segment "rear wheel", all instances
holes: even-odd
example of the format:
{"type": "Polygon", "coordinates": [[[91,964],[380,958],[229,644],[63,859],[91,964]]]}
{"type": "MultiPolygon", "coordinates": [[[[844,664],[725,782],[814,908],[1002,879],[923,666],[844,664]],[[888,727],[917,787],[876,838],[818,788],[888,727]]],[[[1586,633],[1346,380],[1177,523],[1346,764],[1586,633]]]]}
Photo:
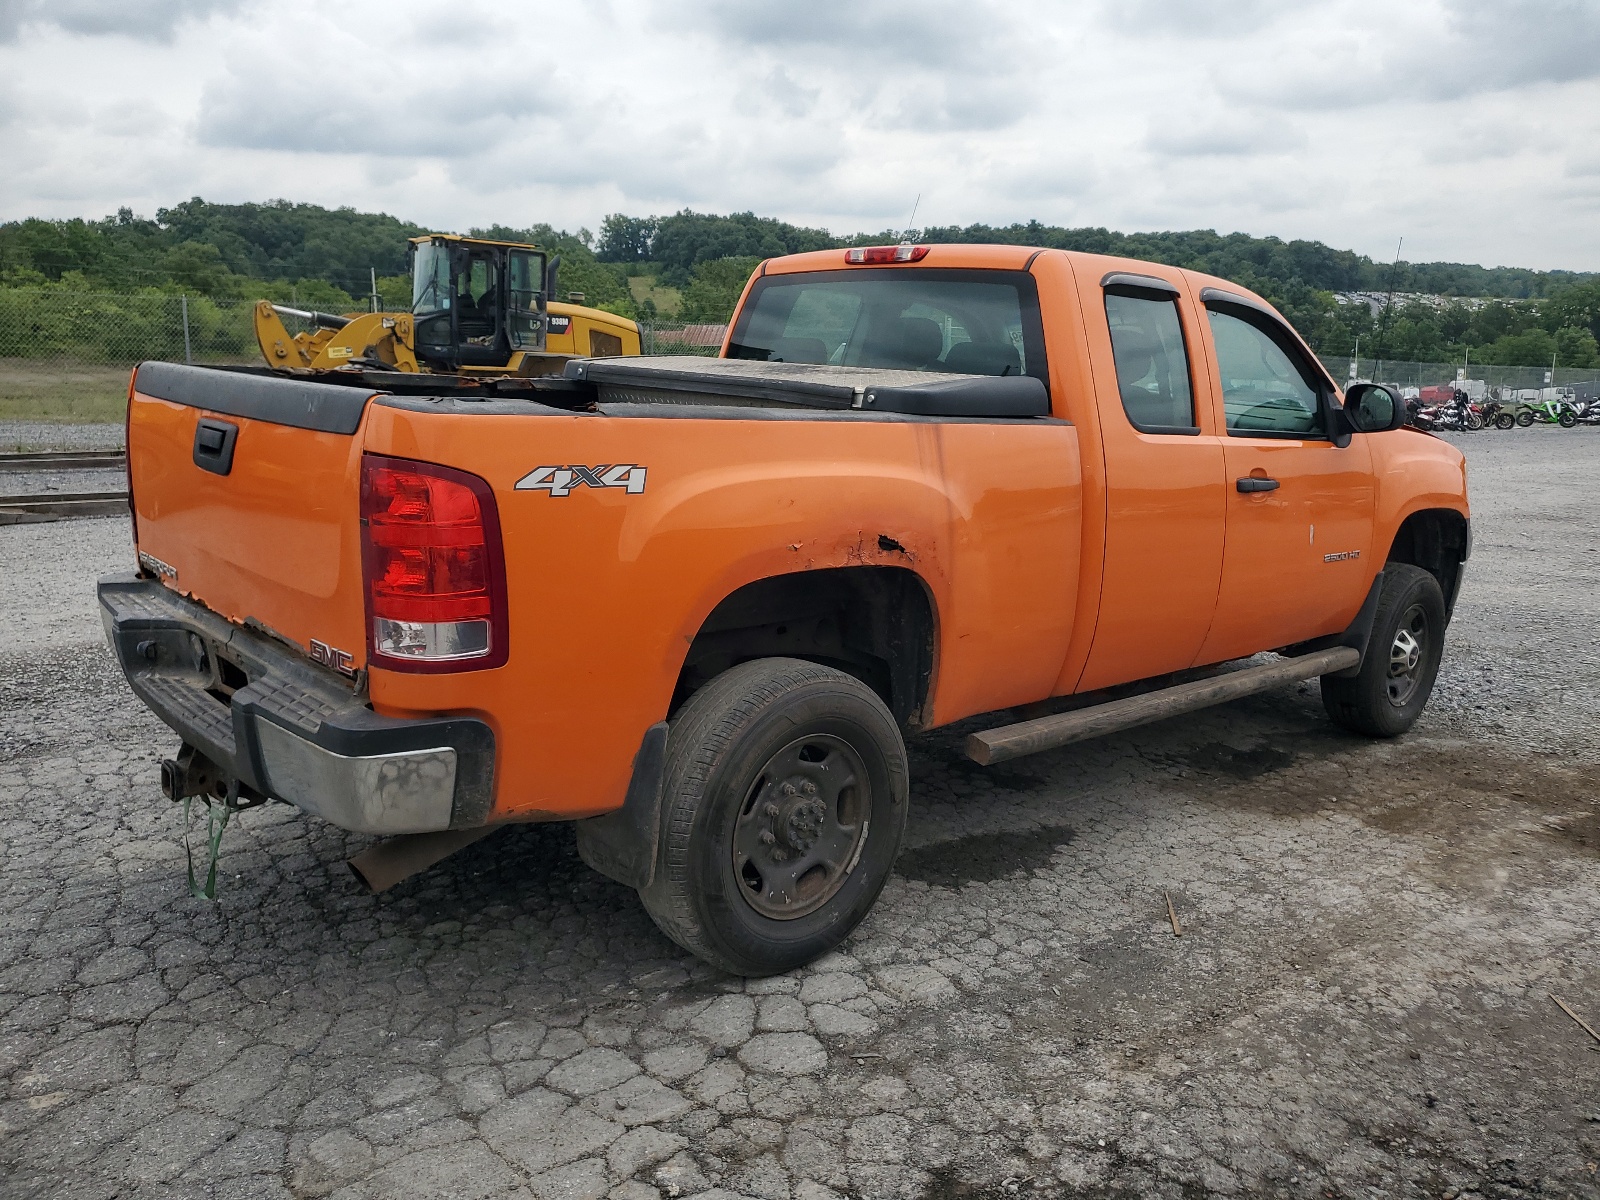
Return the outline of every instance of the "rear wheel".
{"type": "Polygon", "coordinates": [[[662,855],[653,884],[639,893],[649,914],[668,937],[713,965],[734,974],[756,976],[786,971],[814,959],[840,942],[869,911],[891,870],[906,823],[909,772],[899,728],[881,699],[863,683],[837,670],[793,659],[764,659],[740,665],[715,678],[692,697],[673,722],[667,745],[662,855]]]}
{"type": "Polygon", "coordinates": [[[1517,426],[1525,428],[1529,427],[1533,424],[1535,419],[1534,414],[1530,411],[1524,410],[1516,415],[1515,422],[1517,426]]]}
{"type": "Polygon", "coordinates": [[[1505,412],[1501,412],[1496,416],[1495,421],[1496,428],[1503,431],[1512,429],[1516,423],[1516,419],[1512,414],[1505,412]]]}
{"type": "Polygon", "coordinates": [[[1335,723],[1350,730],[1377,737],[1394,737],[1409,730],[1421,713],[1431,693],[1442,656],[1446,609],[1438,581],[1429,572],[1408,564],[1387,564],[1378,607],[1363,663],[1353,677],[1323,676],[1320,682],[1324,708],[1335,723]]]}

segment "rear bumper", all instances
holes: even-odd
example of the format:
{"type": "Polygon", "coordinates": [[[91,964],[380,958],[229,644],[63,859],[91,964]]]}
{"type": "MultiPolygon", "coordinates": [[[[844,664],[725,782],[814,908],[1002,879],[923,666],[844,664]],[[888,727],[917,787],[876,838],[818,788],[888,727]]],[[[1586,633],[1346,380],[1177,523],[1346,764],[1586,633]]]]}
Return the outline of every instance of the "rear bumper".
{"type": "Polygon", "coordinates": [[[97,589],[108,642],[135,694],[161,719],[233,779],[352,831],[377,834],[418,833],[485,825],[493,800],[494,737],[488,725],[474,718],[395,719],[377,715],[356,694],[351,682],[310,662],[303,654],[262,632],[238,626],[157,582],[130,574],[102,577],[97,589]],[[227,683],[237,684],[244,681],[226,700],[227,683]]]}

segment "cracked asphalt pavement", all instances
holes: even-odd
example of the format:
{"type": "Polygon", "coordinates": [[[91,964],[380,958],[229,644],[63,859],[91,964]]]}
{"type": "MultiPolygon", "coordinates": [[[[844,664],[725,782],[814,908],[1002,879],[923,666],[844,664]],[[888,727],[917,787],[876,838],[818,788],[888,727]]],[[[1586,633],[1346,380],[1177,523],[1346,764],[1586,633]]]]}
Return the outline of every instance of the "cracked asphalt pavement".
{"type": "Polygon", "coordinates": [[[176,739],[131,697],[102,644],[92,580],[130,561],[127,522],[104,520],[1,528],[0,789],[0,1196],[25,1197],[538,1197],[550,1200],[1016,1196],[1600,1197],[1600,1047],[1550,997],[1600,1026],[1600,431],[1537,429],[1467,435],[1477,543],[1432,705],[1412,735],[1378,744],[1334,731],[1308,685],[987,770],[959,757],[960,728],[915,740],[909,843],[876,911],[836,953],[790,976],[747,982],[717,975],[661,937],[629,891],[582,867],[567,828],[532,825],[501,831],[379,898],[361,893],[343,861],[367,843],[281,805],[242,813],[223,834],[219,902],[189,897],[179,811],[158,796],[156,764],[176,739]]]}

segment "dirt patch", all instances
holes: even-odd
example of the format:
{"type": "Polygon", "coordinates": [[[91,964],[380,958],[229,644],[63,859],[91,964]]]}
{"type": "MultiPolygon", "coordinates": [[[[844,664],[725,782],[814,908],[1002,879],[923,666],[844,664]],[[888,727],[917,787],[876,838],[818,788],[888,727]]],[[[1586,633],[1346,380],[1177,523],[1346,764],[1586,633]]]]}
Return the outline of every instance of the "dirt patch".
{"type": "Polygon", "coordinates": [[[895,870],[904,877],[941,886],[957,886],[972,882],[994,882],[1018,872],[1048,866],[1058,850],[1072,841],[1075,832],[1066,826],[1045,826],[1030,831],[983,833],[904,851],[897,860],[895,870]]]}
{"type": "Polygon", "coordinates": [[[1211,742],[1171,758],[1198,785],[1196,796],[1280,816],[1310,816],[1336,811],[1352,812],[1369,826],[1400,835],[1457,836],[1506,806],[1526,809],[1527,830],[1544,835],[1550,845],[1600,856],[1600,765],[1474,744],[1439,745],[1407,740],[1376,744],[1326,728],[1288,731],[1242,746],[1211,742]],[[1220,791],[1213,784],[1217,779],[1228,783],[1220,791]]]}

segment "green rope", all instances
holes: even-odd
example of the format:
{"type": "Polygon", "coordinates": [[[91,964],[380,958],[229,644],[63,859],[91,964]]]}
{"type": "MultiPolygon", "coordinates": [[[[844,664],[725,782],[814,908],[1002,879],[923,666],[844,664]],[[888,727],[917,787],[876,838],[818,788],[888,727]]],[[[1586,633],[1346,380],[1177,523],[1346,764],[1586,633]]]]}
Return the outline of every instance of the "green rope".
{"type": "Polygon", "coordinates": [[[188,867],[188,885],[192,896],[211,901],[216,900],[216,882],[221,839],[232,810],[226,804],[216,805],[206,799],[209,852],[209,867],[204,887],[196,882],[189,834],[191,822],[190,818],[191,796],[183,799],[184,831],[184,842],[188,867]]]}

